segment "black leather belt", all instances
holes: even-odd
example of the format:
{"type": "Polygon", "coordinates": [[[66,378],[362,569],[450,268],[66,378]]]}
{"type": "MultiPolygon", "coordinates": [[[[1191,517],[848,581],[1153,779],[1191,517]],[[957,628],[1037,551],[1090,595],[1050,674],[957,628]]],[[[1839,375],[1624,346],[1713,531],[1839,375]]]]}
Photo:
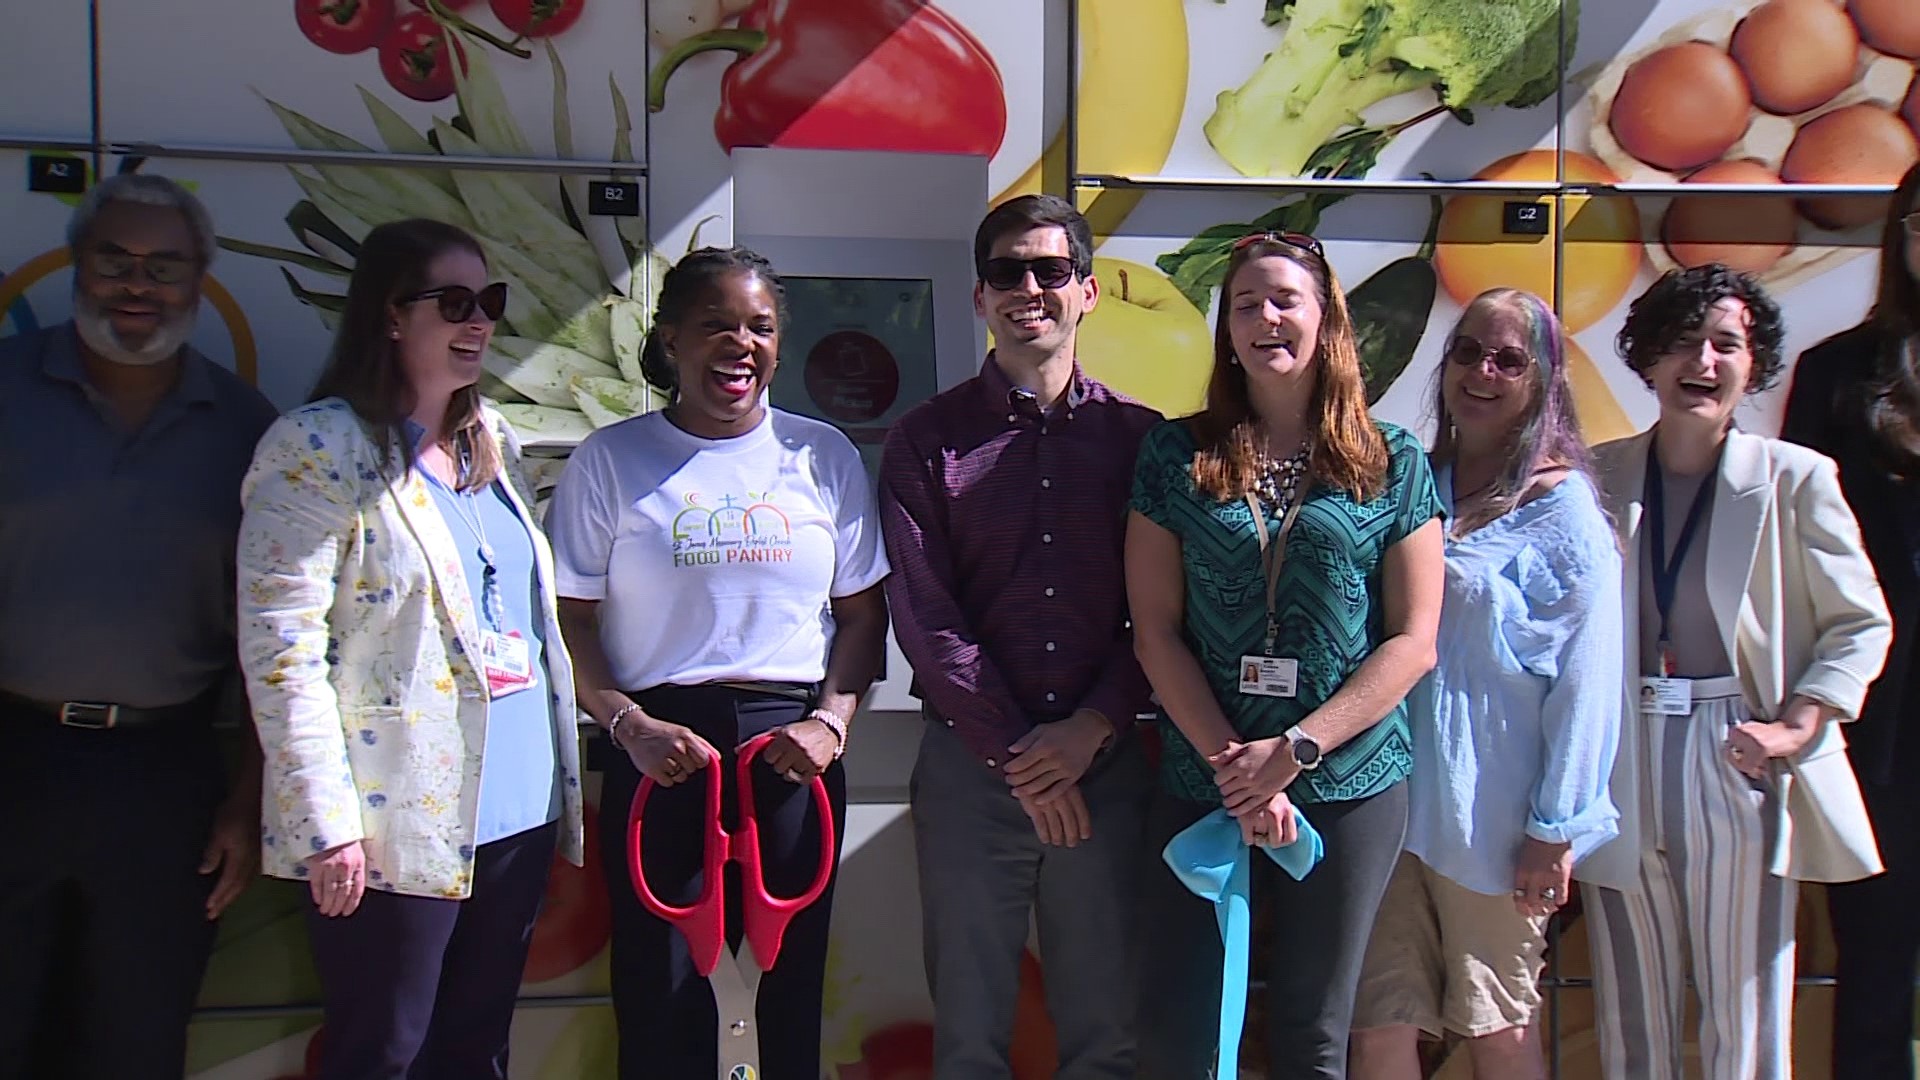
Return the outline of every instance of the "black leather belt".
{"type": "Polygon", "coordinates": [[[93,730],[154,727],[195,722],[210,722],[216,694],[204,694],[192,701],[175,705],[147,708],[127,706],[113,703],[73,701],[47,702],[0,690],[0,705],[11,710],[31,712],[54,720],[62,726],[93,730]]]}

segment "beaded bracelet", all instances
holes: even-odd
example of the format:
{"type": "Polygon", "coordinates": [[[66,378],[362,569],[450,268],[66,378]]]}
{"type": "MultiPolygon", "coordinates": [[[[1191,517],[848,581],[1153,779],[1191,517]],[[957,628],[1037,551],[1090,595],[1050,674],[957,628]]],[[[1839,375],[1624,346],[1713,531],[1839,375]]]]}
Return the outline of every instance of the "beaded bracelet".
{"type": "Polygon", "coordinates": [[[817,708],[808,713],[807,718],[817,720],[825,725],[835,734],[837,741],[834,757],[837,759],[841,757],[844,751],[847,739],[846,721],[826,708],[817,708]]]}

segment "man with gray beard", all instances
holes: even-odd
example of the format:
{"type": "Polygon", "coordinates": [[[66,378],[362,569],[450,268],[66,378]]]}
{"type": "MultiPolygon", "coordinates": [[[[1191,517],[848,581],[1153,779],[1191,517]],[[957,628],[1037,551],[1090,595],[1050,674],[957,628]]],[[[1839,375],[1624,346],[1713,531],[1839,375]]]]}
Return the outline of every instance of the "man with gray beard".
{"type": "Polygon", "coordinates": [[[0,866],[0,1079],[175,1080],[184,1074],[186,1032],[220,915],[258,871],[261,764],[236,666],[234,552],[241,510],[239,487],[256,442],[277,413],[260,393],[188,346],[215,243],[211,221],[194,196],[165,178],[130,173],[103,181],[81,201],[68,228],[74,271],[73,320],[0,342],[0,814],[9,848],[0,866]],[[245,730],[242,764],[228,779],[214,729],[224,722],[245,730]]]}

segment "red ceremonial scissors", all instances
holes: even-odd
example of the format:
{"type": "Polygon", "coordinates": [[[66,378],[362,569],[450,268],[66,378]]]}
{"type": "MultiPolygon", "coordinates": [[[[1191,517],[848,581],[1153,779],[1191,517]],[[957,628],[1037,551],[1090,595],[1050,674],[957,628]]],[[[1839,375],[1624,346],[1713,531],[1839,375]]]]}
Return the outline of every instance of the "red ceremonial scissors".
{"type": "Polygon", "coordinates": [[[760,1066],[755,1004],[761,976],[777,962],[785,929],[795,915],[815,902],[826,889],[834,867],[835,836],[831,804],[824,781],[817,775],[808,781],[820,823],[819,867],[811,884],[799,897],[783,898],[771,896],[765,883],[751,776],[752,765],[775,736],[770,732],[753,738],[739,749],[734,765],[740,823],[733,834],[724,829],[722,814],[722,765],[718,757],[708,759],[702,892],[693,904],[680,908],[661,901],[648,886],[643,870],[641,825],[644,806],[655,785],[651,778],[643,778],[630,807],[628,845],[630,878],[638,898],[649,911],[674,925],[688,941],[696,968],[710,983],[719,1013],[719,1080],[760,1080],[760,1066]],[[726,945],[724,866],[729,861],[741,865],[744,947],[721,964],[726,945]]]}

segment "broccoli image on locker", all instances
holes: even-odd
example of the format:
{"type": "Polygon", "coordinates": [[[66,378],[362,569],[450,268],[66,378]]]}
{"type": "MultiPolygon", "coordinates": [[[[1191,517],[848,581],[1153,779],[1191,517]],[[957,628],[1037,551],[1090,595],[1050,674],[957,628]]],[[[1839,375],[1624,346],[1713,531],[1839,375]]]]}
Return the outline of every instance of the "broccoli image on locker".
{"type": "Polygon", "coordinates": [[[1317,150],[1343,129],[1361,123],[1364,109],[1399,94],[1431,88],[1445,108],[1458,110],[1481,105],[1527,108],[1551,98],[1557,89],[1563,52],[1570,57],[1577,41],[1578,3],[1566,0],[1564,36],[1560,0],[1268,0],[1266,21],[1288,23],[1281,43],[1244,85],[1222,93],[1204,129],[1209,142],[1240,173],[1250,176],[1301,176],[1317,150]]]}

